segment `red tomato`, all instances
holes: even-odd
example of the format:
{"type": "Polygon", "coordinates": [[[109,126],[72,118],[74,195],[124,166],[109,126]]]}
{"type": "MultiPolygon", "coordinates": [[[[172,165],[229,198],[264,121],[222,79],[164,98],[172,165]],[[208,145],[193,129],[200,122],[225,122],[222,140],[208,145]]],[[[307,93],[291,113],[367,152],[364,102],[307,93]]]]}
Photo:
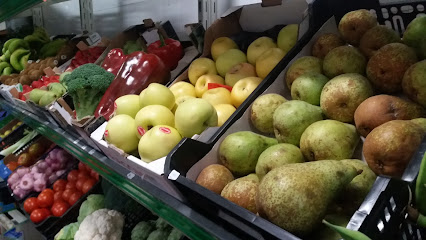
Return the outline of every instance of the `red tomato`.
{"type": "Polygon", "coordinates": [[[69,182],[73,182],[77,181],[78,177],[79,170],[78,172],[78,170],[73,170],[71,171],[70,171],[67,177],[67,179],[69,182]]]}
{"type": "Polygon", "coordinates": [[[83,184],[82,191],[84,194],[88,192],[96,183],[96,180],[91,178],[89,179],[87,179],[83,184]]]}
{"type": "Polygon", "coordinates": [[[30,216],[31,221],[33,221],[35,223],[39,223],[41,222],[51,215],[49,209],[45,208],[41,208],[33,210],[30,216]]]}
{"type": "Polygon", "coordinates": [[[90,176],[90,172],[89,172],[85,170],[80,170],[79,172],[77,181],[82,178],[89,178],[90,176]]]}
{"type": "Polygon", "coordinates": [[[90,175],[91,177],[98,181],[99,179],[99,175],[96,171],[92,170],[91,169],[90,175]]]}
{"type": "Polygon", "coordinates": [[[65,191],[67,189],[76,189],[75,183],[77,182],[73,182],[71,181],[67,183],[65,187],[65,191]]]}
{"type": "Polygon", "coordinates": [[[82,178],[78,179],[75,185],[76,189],[80,191],[82,191],[82,189],[84,182],[90,177],[84,177],[86,178],[82,178]]]}
{"type": "Polygon", "coordinates": [[[54,203],[51,209],[52,214],[57,217],[59,217],[61,216],[69,209],[70,205],[66,202],[62,200],[54,203]]]}
{"type": "Polygon", "coordinates": [[[39,207],[43,208],[47,208],[51,206],[53,206],[52,205],[54,201],[54,195],[53,191],[50,189],[45,189],[38,195],[37,199],[37,203],[39,207]],[[52,191],[44,191],[46,190],[50,190],[52,191]]]}
{"type": "Polygon", "coordinates": [[[63,191],[62,195],[62,199],[65,201],[68,201],[71,195],[75,192],[76,192],[76,189],[65,189],[67,190],[63,191]]]}
{"type": "Polygon", "coordinates": [[[48,193],[53,195],[54,193],[55,192],[51,189],[49,188],[44,189],[41,193],[48,193]]]}
{"type": "Polygon", "coordinates": [[[78,167],[79,170],[82,171],[88,171],[90,168],[85,164],[81,162],[79,162],[78,167]]]}
{"type": "Polygon", "coordinates": [[[54,198],[54,202],[61,201],[63,201],[62,195],[64,191],[57,191],[56,193],[55,191],[54,198]]]}
{"type": "Polygon", "coordinates": [[[79,192],[74,192],[70,197],[68,201],[68,202],[71,206],[75,204],[83,195],[82,193],[78,191],[79,192]]]}
{"type": "Polygon", "coordinates": [[[24,210],[29,214],[33,213],[31,212],[38,208],[37,198],[33,197],[26,199],[24,203],[24,210]]]}
{"type": "Polygon", "coordinates": [[[56,181],[53,185],[53,189],[55,192],[60,191],[61,191],[65,190],[65,187],[67,184],[68,183],[67,180],[63,179],[60,179],[56,181]]]}

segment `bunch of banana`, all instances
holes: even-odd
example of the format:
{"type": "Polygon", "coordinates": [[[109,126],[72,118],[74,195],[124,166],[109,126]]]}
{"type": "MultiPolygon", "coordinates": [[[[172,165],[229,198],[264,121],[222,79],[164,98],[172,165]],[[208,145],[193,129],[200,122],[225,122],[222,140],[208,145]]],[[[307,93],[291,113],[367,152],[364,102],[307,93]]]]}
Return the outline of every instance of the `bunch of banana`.
{"type": "Polygon", "coordinates": [[[51,41],[47,33],[44,28],[38,27],[36,27],[31,35],[26,36],[24,39],[26,41],[32,46],[35,45],[43,45],[51,41]]]}
{"type": "Polygon", "coordinates": [[[0,58],[1,63],[0,64],[0,75],[10,75],[13,71],[19,72],[23,70],[27,63],[30,55],[29,44],[24,39],[13,38],[6,41],[3,47],[2,51],[3,55],[0,58]]]}

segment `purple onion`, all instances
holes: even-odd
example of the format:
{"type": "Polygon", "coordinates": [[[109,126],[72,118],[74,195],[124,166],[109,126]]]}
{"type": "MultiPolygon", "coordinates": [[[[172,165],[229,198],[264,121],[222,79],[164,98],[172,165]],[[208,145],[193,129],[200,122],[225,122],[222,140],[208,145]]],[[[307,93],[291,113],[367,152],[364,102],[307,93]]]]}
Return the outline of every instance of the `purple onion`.
{"type": "Polygon", "coordinates": [[[37,165],[38,168],[42,171],[48,167],[48,164],[44,161],[39,161],[37,165]]]}
{"type": "Polygon", "coordinates": [[[46,183],[47,183],[45,179],[36,179],[38,180],[34,181],[34,190],[38,192],[40,192],[44,190],[45,188],[46,190],[46,183]]]}
{"type": "Polygon", "coordinates": [[[31,191],[33,188],[33,180],[32,178],[27,176],[26,174],[21,180],[19,186],[19,188],[24,190],[31,191]]]}
{"type": "Polygon", "coordinates": [[[58,170],[62,169],[61,168],[61,164],[57,162],[53,163],[50,165],[50,167],[51,169],[55,171],[58,170]]]}
{"type": "Polygon", "coordinates": [[[50,157],[48,158],[57,159],[57,157],[58,153],[62,150],[58,148],[57,148],[53,149],[53,150],[49,152],[48,156],[50,157]]]}
{"type": "Polygon", "coordinates": [[[12,185],[14,183],[19,182],[20,178],[20,176],[16,173],[12,173],[8,178],[7,182],[8,182],[9,185],[12,185]]]}
{"type": "Polygon", "coordinates": [[[34,166],[32,167],[31,168],[30,173],[39,173],[40,171],[39,167],[38,166],[34,166]]]}
{"type": "Polygon", "coordinates": [[[48,176],[50,176],[55,170],[53,166],[52,164],[52,166],[45,169],[44,173],[48,176]]]}
{"type": "Polygon", "coordinates": [[[57,178],[58,177],[54,174],[53,174],[49,176],[48,181],[49,184],[53,184],[57,178]]]}
{"type": "Polygon", "coordinates": [[[27,167],[21,167],[17,169],[16,172],[20,177],[24,176],[25,174],[30,172],[29,168],[27,167]]]}
{"type": "Polygon", "coordinates": [[[58,170],[60,171],[56,171],[55,175],[58,177],[62,176],[66,171],[67,170],[58,170]]]}

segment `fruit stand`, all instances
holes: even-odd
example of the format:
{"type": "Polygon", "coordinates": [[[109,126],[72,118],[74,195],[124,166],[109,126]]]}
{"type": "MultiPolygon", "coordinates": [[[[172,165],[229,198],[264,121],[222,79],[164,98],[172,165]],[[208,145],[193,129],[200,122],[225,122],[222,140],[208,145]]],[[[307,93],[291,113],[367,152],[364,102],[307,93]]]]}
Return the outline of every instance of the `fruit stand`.
{"type": "Polygon", "coordinates": [[[367,0],[349,1],[330,0],[228,1],[220,0],[146,1],[84,0],[8,1],[0,2],[0,45],[0,108],[12,116],[0,120],[0,190],[1,196],[0,233],[7,239],[40,239],[93,239],[96,234],[104,239],[421,239],[426,237],[425,177],[426,165],[426,28],[426,1],[383,2],[367,0]]]}

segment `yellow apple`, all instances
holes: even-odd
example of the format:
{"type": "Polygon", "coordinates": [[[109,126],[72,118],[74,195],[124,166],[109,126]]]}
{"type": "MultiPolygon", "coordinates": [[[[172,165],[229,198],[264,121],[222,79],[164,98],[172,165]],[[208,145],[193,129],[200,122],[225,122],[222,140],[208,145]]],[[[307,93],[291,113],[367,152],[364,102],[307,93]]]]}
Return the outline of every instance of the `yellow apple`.
{"type": "Polygon", "coordinates": [[[214,105],[214,107],[217,113],[218,117],[218,125],[219,127],[223,125],[227,120],[236,110],[236,108],[230,104],[217,104],[219,105],[214,105]]]}
{"type": "Polygon", "coordinates": [[[235,65],[226,73],[225,77],[225,81],[226,85],[233,86],[234,86],[237,81],[243,78],[254,76],[255,78],[256,74],[255,67],[249,63],[241,63],[236,65],[235,65]]]}
{"type": "Polygon", "coordinates": [[[104,138],[108,143],[112,144],[118,148],[119,148],[125,152],[128,153],[132,152],[137,149],[139,139],[137,137],[134,132],[134,129],[136,129],[136,125],[135,120],[131,117],[125,114],[121,114],[115,116],[109,120],[106,126],[104,134],[104,138]]]}
{"type": "Polygon", "coordinates": [[[279,48],[271,48],[263,53],[256,61],[256,70],[257,76],[263,79],[269,74],[272,70],[282,59],[285,55],[286,53],[282,50],[279,48]]]}
{"type": "Polygon", "coordinates": [[[220,38],[215,39],[212,44],[211,47],[211,54],[214,61],[216,61],[219,56],[223,53],[230,49],[238,49],[238,47],[236,43],[231,39],[227,37],[218,37],[220,38]]]}
{"type": "Polygon", "coordinates": [[[156,160],[165,156],[179,143],[182,137],[176,129],[172,127],[165,125],[159,125],[154,127],[150,130],[145,133],[141,138],[138,144],[138,150],[142,160],[146,162],[150,162],[156,160]]]}
{"type": "Polygon", "coordinates": [[[258,77],[248,77],[238,81],[234,86],[231,92],[231,97],[232,103],[235,107],[239,107],[246,99],[257,87],[262,81],[262,79],[258,77]]]}
{"type": "Polygon", "coordinates": [[[266,37],[262,37],[258,38],[250,44],[247,50],[247,58],[249,63],[254,65],[256,63],[256,59],[263,53],[267,50],[271,48],[276,48],[277,46],[272,38],[266,37]]]}
{"type": "Polygon", "coordinates": [[[189,99],[195,98],[197,97],[189,96],[182,96],[178,98],[177,98],[175,102],[175,106],[173,107],[172,111],[174,114],[176,110],[179,105],[180,104],[184,102],[189,99]]]}
{"type": "Polygon", "coordinates": [[[171,110],[164,106],[160,105],[150,105],[143,108],[136,114],[135,121],[136,125],[135,132],[137,137],[140,138],[149,130],[155,126],[160,125],[166,125],[174,127],[174,122],[175,120],[174,115],[171,110]]]}
{"type": "Polygon", "coordinates": [[[173,94],[170,89],[163,85],[156,83],[151,83],[148,87],[141,92],[139,96],[140,102],[140,107],[143,108],[146,106],[151,105],[162,105],[170,109],[172,109],[175,103],[175,98],[173,94]]]}
{"type": "Polygon", "coordinates": [[[277,39],[277,43],[278,47],[284,51],[286,53],[296,44],[298,36],[298,24],[290,24],[281,29],[278,35],[277,39]]]}
{"type": "Polygon", "coordinates": [[[231,98],[231,94],[229,90],[225,88],[221,87],[216,88],[212,89],[211,89],[207,91],[202,95],[202,99],[204,99],[214,106],[220,104],[232,104],[231,98]]]}
{"type": "Polygon", "coordinates": [[[224,80],[221,76],[217,75],[209,74],[205,74],[207,75],[202,75],[197,81],[195,87],[195,92],[197,97],[201,98],[205,91],[206,92],[208,89],[208,83],[213,83],[224,84],[224,80]]]}
{"type": "Polygon", "coordinates": [[[214,61],[208,58],[198,58],[191,63],[188,69],[188,77],[191,83],[195,86],[197,79],[201,76],[207,74],[217,74],[216,66],[214,61]]]}
{"type": "Polygon", "coordinates": [[[247,59],[245,53],[238,49],[230,49],[224,53],[219,56],[216,61],[216,68],[218,73],[223,77],[225,77],[226,73],[235,65],[240,63],[247,62],[247,59]]]}
{"type": "Polygon", "coordinates": [[[195,91],[195,87],[191,84],[187,82],[181,81],[176,83],[175,83],[171,86],[169,88],[172,92],[174,94],[175,98],[176,99],[182,96],[191,96],[196,97],[195,91]]]}
{"type": "Polygon", "coordinates": [[[114,105],[116,109],[115,111],[115,115],[125,114],[130,116],[130,117],[134,118],[137,112],[141,109],[139,101],[139,95],[130,94],[129,95],[125,95],[120,97],[115,100],[114,105]]]}

